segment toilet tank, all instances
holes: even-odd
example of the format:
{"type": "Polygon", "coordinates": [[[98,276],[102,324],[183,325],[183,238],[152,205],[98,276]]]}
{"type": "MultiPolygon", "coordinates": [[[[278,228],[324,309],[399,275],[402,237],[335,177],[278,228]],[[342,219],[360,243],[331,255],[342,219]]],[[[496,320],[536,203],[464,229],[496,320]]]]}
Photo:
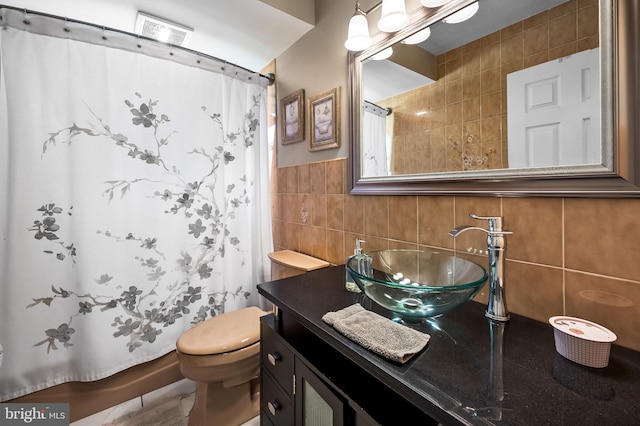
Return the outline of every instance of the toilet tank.
{"type": "Polygon", "coordinates": [[[302,274],[306,272],[331,266],[329,262],[301,253],[288,250],[281,250],[269,254],[269,258],[271,259],[271,279],[276,280],[302,274]]]}

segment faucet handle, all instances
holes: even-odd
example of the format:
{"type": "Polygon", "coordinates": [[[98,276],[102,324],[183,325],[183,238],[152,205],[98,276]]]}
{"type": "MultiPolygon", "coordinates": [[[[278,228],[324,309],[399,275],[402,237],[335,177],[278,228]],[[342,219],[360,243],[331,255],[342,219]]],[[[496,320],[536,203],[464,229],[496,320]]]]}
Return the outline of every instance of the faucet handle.
{"type": "Polygon", "coordinates": [[[487,220],[488,222],[489,230],[491,234],[508,235],[513,233],[510,231],[502,230],[502,226],[503,216],[480,216],[473,214],[468,214],[471,218],[479,220],[487,220]]]}
{"type": "Polygon", "coordinates": [[[502,220],[502,216],[488,216],[486,217],[482,216],[478,216],[472,213],[468,215],[473,219],[484,220],[502,220]]]}

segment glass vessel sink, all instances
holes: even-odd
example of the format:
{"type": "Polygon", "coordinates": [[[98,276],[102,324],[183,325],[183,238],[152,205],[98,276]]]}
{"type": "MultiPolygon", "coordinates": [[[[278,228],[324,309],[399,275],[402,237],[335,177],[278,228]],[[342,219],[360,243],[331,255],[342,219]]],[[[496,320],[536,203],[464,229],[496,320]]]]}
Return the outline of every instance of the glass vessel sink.
{"type": "Polygon", "coordinates": [[[451,311],[471,300],[482,288],[488,277],[487,271],[481,266],[471,261],[451,255],[428,251],[408,250],[385,250],[366,253],[372,257],[373,276],[371,277],[356,272],[356,259],[349,259],[346,265],[347,269],[360,289],[373,301],[397,314],[402,318],[409,320],[437,316],[451,311]]]}

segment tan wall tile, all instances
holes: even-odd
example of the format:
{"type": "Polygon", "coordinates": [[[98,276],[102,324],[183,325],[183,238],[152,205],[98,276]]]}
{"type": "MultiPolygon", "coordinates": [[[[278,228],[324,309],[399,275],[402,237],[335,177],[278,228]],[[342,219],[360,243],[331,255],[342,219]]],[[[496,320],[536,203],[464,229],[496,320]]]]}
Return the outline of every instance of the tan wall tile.
{"type": "Polygon", "coordinates": [[[287,191],[287,174],[288,168],[284,167],[285,168],[281,168],[277,169],[277,192],[281,194],[286,193],[287,191]]]}
{"type": "Polygon", "coordinates": [[[445,108],[446,119],[445,120],[446,125],[449,126],[462,123],[462,102],[458,102],[456,103],[448,104],[445,108]]]}
{"type": "Polygon", "coordinates": [[[636,350],[640,350],[640,301],[640,283],[613,279],[599,276],[567,271],[566,276],[566,315],[582,318],[602,325],[608,328],[618,336],[617,344],[636,350]]]}
{"type": "Polygon", "coordinates": [[[549,10],[549,18],[550,20],[559,18],[569,14],[575,14],[577,7],[577,0],[570,0],[555,7],[549,10]]]}
{"type": "Polygon", "coordinates": [[[528,29],[524,32],[523,51],[525,57],[539,54],[548,50],[549,42],[548,24],[545,20],[544,24],[535,26],[528,29]]]}
{"type": "Polygon", "coordinates": [[[311,163],[310,166],[311,193],[320,194],[326,193],[326,162],[318,162],[316,163],[311,163]]]}
{"type": "Polygon", "coordinates": [[[301,225],[295,223],[287,222],[286,227],[285,233],[286,233],[286,248],[295,251],[300,251],[300,239],[301,225]]]}
{"type": "Polygon", "coordinates": [[[338,230],[342,231],[344,228],[344,202],[345,196],[336,194],[329,194],[326,201],[327,207],[327,227],[330,229],[338,230]]]}
{"type": "Polygon", "coordinates": [[[284,198],[286,206],[285,211],[285,220],[288,222],[300,223],[301,203],[297,201],[299,197],[297,194],[285,194],[283,198],[284,198]]]}
{"type": "Polygon", "coordinates": [[[362,196],[356,196],[348,195],[344,200],[344,230],[347,232],[363,235],[365,230],[364,202],[366,197],[362,196]]]}
{"type": "Polygon", "coordinates": [[[467,99],[479,97],[481,93],[481,73],[474,73],[466,75],[465,76],[462,81],[463,83],[463,99],[467,99]]]}
{"type": "Polygon", "coordinates": [[[280,220],[273,220],[272,223],[273,228],[272,230],[273,238],[274,250],[278,250],[286,246],[285,222],[280,220]]]}
{"type": "Polygon", "coordinates": [[[417,242],[417,196],[391,196],[389,199],[389,238],[399,240],[410,242],[417,242]]]}
{"type": "Polygon", "coordinates": [[[463,101],[463,122],[480,119],[481,115],[480,108],[480,96],[468,99],[463,101]]]}
{"type": "Polygon", "coordinates": [[[297,166],[286,167],[286,178],[285,176],[286,191],[284,192],[292,194],[298,193],[298,176],[297,172],[298,170],[297,166]]]}
{"type": "Polygon", "coordinates": [[[568,44],[573,43],[577,41],[577,29],[576,14],[568,14],[555,19],[550,19],[549,24],[549,47],[552,49],[568,44]]]}
{"type": "Polygon", "coordinates": [[[326,228],[327,226],[327,196],[323,194],[313,194],[309,196],[310,202],[310,221],[307,222],[313,226],[316,226],[326,228]]]}
{"type": "Polygon", "coordinates": [[[270,193],[271,201],[271,212],[272,216],[271,216],[273,220],[280,220],[284,219],[285,210],[283,210],[283,203],[281,199],[285,198],[279,194],[275,193],[270,193]]]}
{"type": "Polygon", "coordinates": [[[445,87],[445,95],[446,99],[445,101],[448,106],[448,104],[459,103],[462,99],[462,93],[463,79],[457,79],[449,83],[447,83],[445,87]]]}
{"type": "Polygon", "coordinates": [[[483,71],[489,69],[498,67],[500,64],[500,44],[498,39],[498,42],[484,46],[481,51],[481,70],[483,71]]]}
{"type": "Polygon", "coordinates": [[[474,74],[480,72],[481,68],[481,53],[480,49],[481,43],[478,41],[476,41],[464,46],[469,48],[469,50],[463,54],[463,75],[474,74]]]}
{"type": "Polygon", "coordinates": [[[599,14],[597,2],[594,4],[578,9],[578,40],[591,37],[598,36],[599,20],[599,14]]]}
{"type": "Polygon", "coordinates": [[[638,255],[640,251],[640,222],[637,215],[640,210],[640,199],[605,200],[595,199],[565,199],[565,264],[567,268],[577,270],[640,281],[640,263],[638,255]]]}
{"type": "Polygon", "coordinates": [[[300,252],[322,259],[327,259],[327,245],[326,228],[315,227],[303,225],[300,227],[299,240],[300,252]]]}
{"type": "MultiPolygon", "coordinates": [[[[462,76],[462,65],[461,58],[459,54],[461,49],[454,49],[454,51],[458,53],[457,57],[450,60],[448,58],[445,64],[446,74],[445,81],[447,84],[456,80],[459,80],[462,76]]],[[[452,52],[447,52],[446,56],[447,55],[452,52]]]]}
{"type": "Polygon", "coordinates": [[[524,22],[520,21],[511,25],[500,30],[501,34],[501,38],[504,43],[504,40],[509,39],[517,35],[522,33],[523,29],[523,23],[524,22]]]}
{"type": "Polygon", "coordinates": [[[547,23],[549,19],[549,11],[545,11],[524,20],[523,23],[523,30],[525,31],[529,29],[537,26],[542,25],[547,23]]]}
{"type": "Polygon", "coordinates": [[[503,202],[504,227],[514,233],[507,236],[507,258],[542,264],[557,266],[563,266],[563,249],[562,198],[505,198],[503,202]]]}
{"type": "Polygon", "coordinates": [[[484,142],[498,141],[502,140],[502,118],[500,115],[488,118],[482,120],[482,127],[481,140],[484,142]]]}
{"type": "Polygon", "coordinates": [[[327,256],[326,260],[331,263],[337,265],[343,264],[345,262],[346,256],[344,249],[344,235],[345,235],[343,231],[337,231],[328,229],[326,233],[327,256]]]}
{"type": "Polygon", "coordinates": [[[342,194],[346,193],[346,160],[343,158],[329,161],[326,164],[326,190],[327,194],[342,194]]]}
{"type": "Polygon", "coordinates": [[[310,173],[310,169],[309,164],[304,164],[295,167],[297,167],[298,191],[295,191],[303,194],[307,194],[311,192],[310,173]]]}
{"type": "Polygon", "coordinates": [[[420,196],[418,199],[418,243],[428,245],[439,247],[453,248],[453,238],[447,234],[454,226],[454,198],[451,196],[420,196]]]}
{"type": "Polygon", "coordinates": [[[501,36],[500,30],[490,34],[484,37],[480,40],[481,46],[483,49],[489,46],[492,46],[500,42],[501,36]]]}
{"type": "Polygon", "coordinates": [[[389,232],[389,197],[385,196],[366,196],[364,200],[364,204],[365,208],[364,212],[365,224],[365,234],[384,238],[388,238],[389,232]]]}
{"type": "Polygon", "coordinates": [[[514,62],[523,60],[523,41],[524,39],[522,31],[507,38],[503,38],[501,45],[501,63],[507,63],[514,62]]]}
{"type": "MultiPolygon", "coordinates": [[[[508,310],[513,313],[519,314],[545,322],[552,316],[563,314],[563,273],[562,269],[549,268],[520,262],[506,261],[505,266],[505,294],[508,310]]],[[[488,291],[488,285],[484,288],[488,291]]]]}
{"type": "Polygon", "coordinates": [[[501,82],[500,78],[501,76],[499,72],[495,68],[486,70],[481,73],[481,82],[480,86],[482,95],[490,94],[501,90],[501,82]]]}

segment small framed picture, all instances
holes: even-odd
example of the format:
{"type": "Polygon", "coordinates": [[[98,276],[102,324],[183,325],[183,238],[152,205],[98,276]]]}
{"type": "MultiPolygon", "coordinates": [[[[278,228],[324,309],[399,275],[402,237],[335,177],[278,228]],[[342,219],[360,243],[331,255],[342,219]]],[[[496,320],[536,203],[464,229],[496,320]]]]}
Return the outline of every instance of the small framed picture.
{"type": "Polygon", "coordinates": [[[281,123],[282,145],[297,142],[304,140],[305,125],[304,120],[304,90],[301,89],[281,99],[281,112],[282,116],[281,123]]]}
{"type": "Polygon", "coordinates": [[[309,150],[314,151],[337,147],[341,146],[339,137],[340,127],[339,119],[340,115],[339,106],[339,89],[336,87],[311,98],[308,101],[309,132],[310,140],[309,150]]]}

